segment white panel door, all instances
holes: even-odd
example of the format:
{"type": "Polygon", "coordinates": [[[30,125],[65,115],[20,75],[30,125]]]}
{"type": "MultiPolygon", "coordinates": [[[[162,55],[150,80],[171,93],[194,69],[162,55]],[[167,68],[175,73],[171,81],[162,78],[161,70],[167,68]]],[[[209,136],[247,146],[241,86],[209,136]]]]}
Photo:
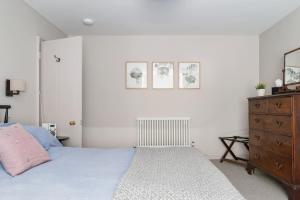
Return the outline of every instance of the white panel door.
{"type": "Polygon", "coordinates": [[[82,37],[73,37],[69,38],[42,42],[41,59],[41,104],[42,122],[45,123],[49,122],[57,124],[57,135],[68,136],[71,138],[66,141],[66,146],[81,147],[82,143],[82,66],[82,37]]]}

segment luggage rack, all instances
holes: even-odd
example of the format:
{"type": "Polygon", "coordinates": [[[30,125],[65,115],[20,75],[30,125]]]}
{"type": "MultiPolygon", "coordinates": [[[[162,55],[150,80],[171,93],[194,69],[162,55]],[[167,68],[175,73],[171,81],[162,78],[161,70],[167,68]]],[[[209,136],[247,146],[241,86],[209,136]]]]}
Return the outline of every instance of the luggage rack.
{"type": "Polygon", "coordinates": [[[226,149],[226,150],[221,159],[220,158],[220,162],[223,162],[228,154],[229,153],[234,159],[234,160],[238,161],[239,160],[247,162],[250,160],[236,156],[232,150],[231,150],[233,146],[236,142],[244,144],[245,148],[249,151],[249,137],[233,136],[229,137],[219,137],[219,138],[224,145],[226,149]],[[225,142],[228,141],[229,141],[229,143],[225,142]]]}

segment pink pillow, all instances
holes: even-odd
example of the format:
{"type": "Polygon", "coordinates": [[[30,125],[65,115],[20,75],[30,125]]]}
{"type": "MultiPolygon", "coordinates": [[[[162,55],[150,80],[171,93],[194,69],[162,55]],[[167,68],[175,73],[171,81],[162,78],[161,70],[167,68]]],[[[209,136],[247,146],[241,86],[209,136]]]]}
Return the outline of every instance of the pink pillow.
{"type": "Polygon", "coordinates": [[[33,167],[48,161],[51,159],[48,154],[41,145],[37,142],[35,138],[28,133],[26,131],[20,124],[15,124],[8,127],[0,127],[0,161],[6,170],[11,176],[15,176],[33,167]]]}

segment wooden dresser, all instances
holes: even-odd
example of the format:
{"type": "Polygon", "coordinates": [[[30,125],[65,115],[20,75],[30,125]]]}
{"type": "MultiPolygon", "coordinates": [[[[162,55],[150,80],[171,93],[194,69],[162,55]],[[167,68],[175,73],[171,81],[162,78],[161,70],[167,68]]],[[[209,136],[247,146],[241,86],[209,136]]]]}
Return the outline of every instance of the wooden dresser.
{"type": "Polygon", "coordinates": [[[248,173],[251,175],[256,167],[280,181],[288,191],[289,197],[290,200],[300,200],[300,94],[296,93],[292,94],[276,95],[260,97],[249,98],[249,133],[250,159],[247,168],[248,173]]]}

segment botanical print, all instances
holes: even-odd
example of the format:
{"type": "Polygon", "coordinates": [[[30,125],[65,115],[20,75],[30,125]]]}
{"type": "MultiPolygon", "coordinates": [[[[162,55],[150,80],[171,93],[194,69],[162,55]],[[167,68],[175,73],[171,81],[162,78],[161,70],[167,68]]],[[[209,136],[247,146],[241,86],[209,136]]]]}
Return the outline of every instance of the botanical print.
{"type": "Polygon", "coordinates": [[[286,70],[285,73],[285,83],[288,84],[300,82],[300,68],[296,67],[293,67],[287,66],[285,70],[286,70]]]}
{"type": "Polygon", "coordinates": [[[160,89],[174,88],[173,87],[173,83],[174,65],[173,63],[165,62],[157,62],[153,63],[153,88],[160,89]]]}
{"type": "Polygon", "coordinates": [[[179,88],[200,88],[200,63],[198,62],[189,62],[185,63],[179,63],[179,88]]]}
{"type": "Polygon", "coordinates": [[[126,68],[127,88],[147,88],[147,63],[141,62],[127,62],[126,64],[126,68]]]}

